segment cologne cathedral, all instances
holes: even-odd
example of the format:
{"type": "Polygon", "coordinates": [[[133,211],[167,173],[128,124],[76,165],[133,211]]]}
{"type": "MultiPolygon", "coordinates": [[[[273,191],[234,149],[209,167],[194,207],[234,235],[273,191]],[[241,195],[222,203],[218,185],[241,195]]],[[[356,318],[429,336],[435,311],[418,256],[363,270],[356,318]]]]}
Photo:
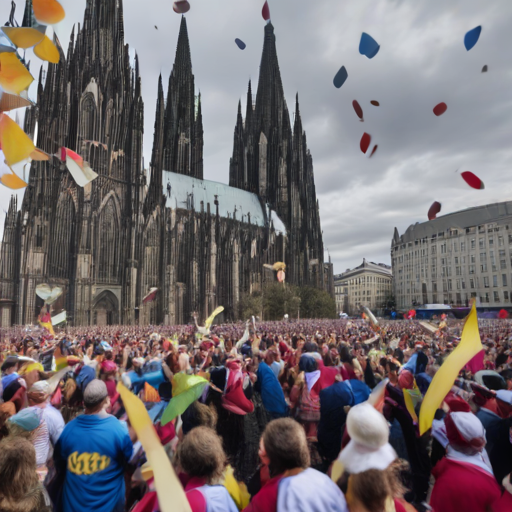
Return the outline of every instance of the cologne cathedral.
{"type": "MultiPolygon", "coordinates": [[[[144,107],[138,61],[132,65],[124,39],[123,0],[87,0],[83,25],[72,33],[67,55],[61,50],[60,64],[50,64],[46,73],[39,76],[37,105],[25,113],[25,131],[37,140],[37,146],[52,155],[62,146],[75,150],[100,176],[84,188],[77,186],[63,162],[33,162],[20,210],[14,197],[8,207],[0,258],[0,317],[2,326],[34,323],[44,303],[34,293],[39,283],[62,287],[64,292],[52,309],[66,312],[70,325],[180,324],[189,322],[194,311],[203,319],[219,305],[224,306],[224,321],[237,319],[241,295],[262,289],[263,283],[275,279],[274,272],[263,266],[280,260],[287,264],[286,279],[292,284],[332,290],[332,265],[324,262],[324,251],[311,157],[302,126],[297,96],[293,127],[284,96],[276,50],[274,27],[269,22],[264,29],[264,42],[255,102],[249,82],[245,120],[239,102],[234,137],[233,155],[229,164],[229,186],[204,179],[201,97],[196,94],[186,19],[182,17],[174,65],[165,91],[163,79],[159,77],[152,156],[148,171],[143,168],[144,107]],[[143,300],[156,287],[155,300],[143,300]]],[[[24,15],[23,26],[30,26],[30,16],[24,15]]]]}

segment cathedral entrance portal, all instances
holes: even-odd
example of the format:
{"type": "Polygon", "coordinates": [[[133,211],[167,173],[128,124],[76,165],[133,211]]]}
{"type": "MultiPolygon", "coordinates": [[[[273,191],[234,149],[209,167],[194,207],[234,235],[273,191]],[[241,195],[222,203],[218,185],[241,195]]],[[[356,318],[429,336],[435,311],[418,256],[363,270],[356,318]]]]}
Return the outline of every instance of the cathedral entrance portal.
{"type": "Polygon", "coordinates": [[[93,309],[93,322],[95,325],[102,326],[115,325],[119,323],[119,302],[116,296],[111,291],[105,290],[96,299],[93,309]]]}

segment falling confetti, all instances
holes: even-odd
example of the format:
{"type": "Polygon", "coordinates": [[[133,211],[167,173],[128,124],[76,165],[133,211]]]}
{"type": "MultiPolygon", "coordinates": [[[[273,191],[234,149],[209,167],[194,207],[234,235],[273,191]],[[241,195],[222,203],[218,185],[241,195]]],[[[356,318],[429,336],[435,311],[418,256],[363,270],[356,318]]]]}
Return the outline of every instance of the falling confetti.
{"type": "Polygon", "coordinates": [[[374,155],[377,150],[378,146],[379,145],[375,145],[369,157],[370,158],[374,155]]]}
{"type": "Polygon", "coordinates": [[[380,103],[378,101],[374,100],[373,99],[370,103],[374,106],[379,107],[380,105],[380,103]]]}
{"type": "Polygon", "coordinates": [[[485,187],[483,181],[470,171],[466,171],[462,173],[461,174],[461,175],[465,182],[471,187],[478,190],[483,190],[485,187]]]}
{"type": "Polygon", "coordinates": [[[34,79],[27,69],[19,59],[16,53],[0,53],[0,87],[6,92],[18,95],[30,86],[34,79]]]}
{"type": "Polygon", "coordinates": [[[235,38],[235,42],[239,48],[239,49],[244,50],[246,48],[246,44],[241,40],[237,38],[236,40],[235,38]]]}
{"type": "Polygon", "coordinates": [[[59,63],[60,58],[60,54],[57,48],[51,40],[45,35],[42,41],[38,45],[34,47],[34,51],[35,55],[41,59],[41,60],[56,64],[59,63]]]}
{"type": "Polygon", "coordinates": [[[365,132],[362,137],[360,143],[360,148],[363,153],[366,154],[371,142],[371,136],[367,133],[365,132]]]}
{"type": "Polygon", "coordinates": [[[442,102],[443,103],[440,103],[434,107],[433,112],[436,116],[440,116],[446,112],[447,111],[447,107],[446,103],[442,102]]]}
{"type": "Polygon", "coordinates": [[[484,65],[481,72],[484,73],[488,71],[488,65],[484,65]]]}
{"type": "Polygon", "coordinates": [[[55,0],[33,0],[33,9],[36,20],[41,23],[48,24],[54,24],[58,23],[63,20],[65,16],[65,12],[63,8],[59,2],[55,0]]]}
{"type": "Polygon", "coordinates": [[[482,26],[478,26],[473,29],[469,31],[465,34],[464,40],[464,44],[467,51],[471,50],[477,43],[479,39],[482,30],[482,26]]]}
{"type": "Polygon", "coordinates": [[[80,156],[76,152],[64,147],[61,150],[61,160],[66,163],[68,170],[79,187],[84,187],[98,177],[98,176],[80,156]]]}
{"type": "Polygon", "coordinates": [[[174,2],[173,7],[174,12],[178,13],[179,14],[183,14],[187,13],[190,9],[190,5],[188,1],[186,0],[179,0],[174,2]]]}
{"type": "Polygon", "coordinates": [[[27,187],[29,183],[27,183],[13,173],[9,174],[5,174],[0,177],[0,182],[5,186],[13,190],[18,190],[27,187]]]}
{"type": "Polygon", "coordinates": [[[270,19],[270,11],[269,6],[267,1],[265,1],[265,3],[262,9],[262,16],[265,21],[269,21],[270,19]]]}
{"type": "Polygon", "coordinates": [[[16,95],[7,93],[0,90],[0,112],[5,112],[13,110],[19,108],[31,106],[32,102],[26,98],[16,95]]]}
{"type": "Polygon", "coordinates": [[[7,165],[11,166],[24,160],[30,157],[31,153],[36,149],[32,141],[24,131],[20,128],[16,122],[11,119],[5,114],[0,114],[0,145],[4,153],[7,165]]]}
{"type": "Polygon", "coordinates": [[[45,36],[44,33],[34,28],[28,28],[2,27],[2,30],[7,36],[13,44],[19,48],[26,49],[30,48],[38,44],[42,41],[45,36]]]}
{"type": "Polygon", "coordinates": [[[352,104],[355,112],[358,117],[359,117],[361,121],[364,121],[363,116],[363,111],[360,105],[357,101],[358,100],[353,100],[352,104]]]}
{"type": "Polygon", "coordinates": [[[438,213],[440,213],[441,209],[441,203],[435,201],[431,206],[428,211],[428,217],[429,221],[435,219],[438,213]]]}
{"type": "Polygon", "coordinates": [[[348,77],[348,74],[346,69],[343,65],[335,76],[333,82],[334,86],[339,89],[344,84],[348,77]]]}
{"type": "Polygon", "coordinates": [[[367,33],[363,32],[361,36],[360,44],[359,49],[360,54],[364,55],[371,60],[378,52],[380,48],[379,44],[369,35],[367,33]]]}

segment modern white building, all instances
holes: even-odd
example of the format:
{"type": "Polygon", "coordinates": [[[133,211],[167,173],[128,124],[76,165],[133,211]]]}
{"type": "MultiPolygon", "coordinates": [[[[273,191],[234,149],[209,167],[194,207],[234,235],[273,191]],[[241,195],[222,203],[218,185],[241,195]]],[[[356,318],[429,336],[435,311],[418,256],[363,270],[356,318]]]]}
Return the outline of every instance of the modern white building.
{"type": "Polygon", "coordinates": [[[405,309],[417,305],[432,303],[442,303],[457,306],[468,306],[470,298],[475,297],[478,305],[493,307],[510,306],[512,271],[512,201],[472,208],[442,216],[431,221],[411,225],[402,236],[395,230],[391,245],[391,256],[394,279],[394,291],[397,308],[405,309]]]}
{"type": "Polygon", "coordinates": [[[393,292],[391,267],[388,265],[368,262],[363,258],[363,263],[359,266],[342,274],[334,275],[335,298],[338,313],[342,312],[352,315],[358,314],[360,310],[360,306],[367,306],[377,315],[382,314],[387,302],[391,297],[393,292]]]}

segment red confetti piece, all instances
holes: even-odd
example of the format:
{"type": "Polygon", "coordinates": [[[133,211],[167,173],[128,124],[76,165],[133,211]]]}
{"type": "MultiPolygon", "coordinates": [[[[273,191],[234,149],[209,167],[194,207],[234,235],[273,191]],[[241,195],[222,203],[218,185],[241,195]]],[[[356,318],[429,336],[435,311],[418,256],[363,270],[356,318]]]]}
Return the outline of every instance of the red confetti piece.
{"type": "Polygon", "coordinates": [[[268,2],[266,1],[262,9],[262,16],[265,21],[269,21],[270,19],[270,10],[268,4],[268,2]]]}
{"type": "Polygon", "coordinates": [[[370,158],[374,155],[378,147],[378,145],[375,145],[370,155],[370,158]]]}
{"type": "Polygon", "coordinates": [[[447,107],[446,103],[442,102],[443,103],[440,103],[434,107],[433,111],[436,116],[440,116],[446,112],[447,108],[447,107]]]}
{"type": "Polygon", "coordinates": [[[368,133],[364,133],[361,139],[360,144],[360,148],[363,153],[366,153],[368,149],[371,142],[371,137],[368,133]]]}
{"type": "Polygon", "coordinates": [[[469,186],[475,189],[479,190],[483,190],[485,187],[484,183],[476,175],[471,172],[467,171],[466,171],[462,173],[461,174],[462,178],[464,179],[469,186]]]}
{"type": "Polygon", "coordinates": [[[438,213],[440,213],[441,209],[441,205],[439,202],[435,201],[431,206],[428,212],[428,219],[431,220],[435,219],[438,213]]]}
{"type": "Polygon", "coordinates": [[[365,120],[363,118],[363,111],[360,105],[357,101],[358,100],[353,100],[352,104],[355,112],[356,114],[360,119],[361,121],[365,120]]]}

